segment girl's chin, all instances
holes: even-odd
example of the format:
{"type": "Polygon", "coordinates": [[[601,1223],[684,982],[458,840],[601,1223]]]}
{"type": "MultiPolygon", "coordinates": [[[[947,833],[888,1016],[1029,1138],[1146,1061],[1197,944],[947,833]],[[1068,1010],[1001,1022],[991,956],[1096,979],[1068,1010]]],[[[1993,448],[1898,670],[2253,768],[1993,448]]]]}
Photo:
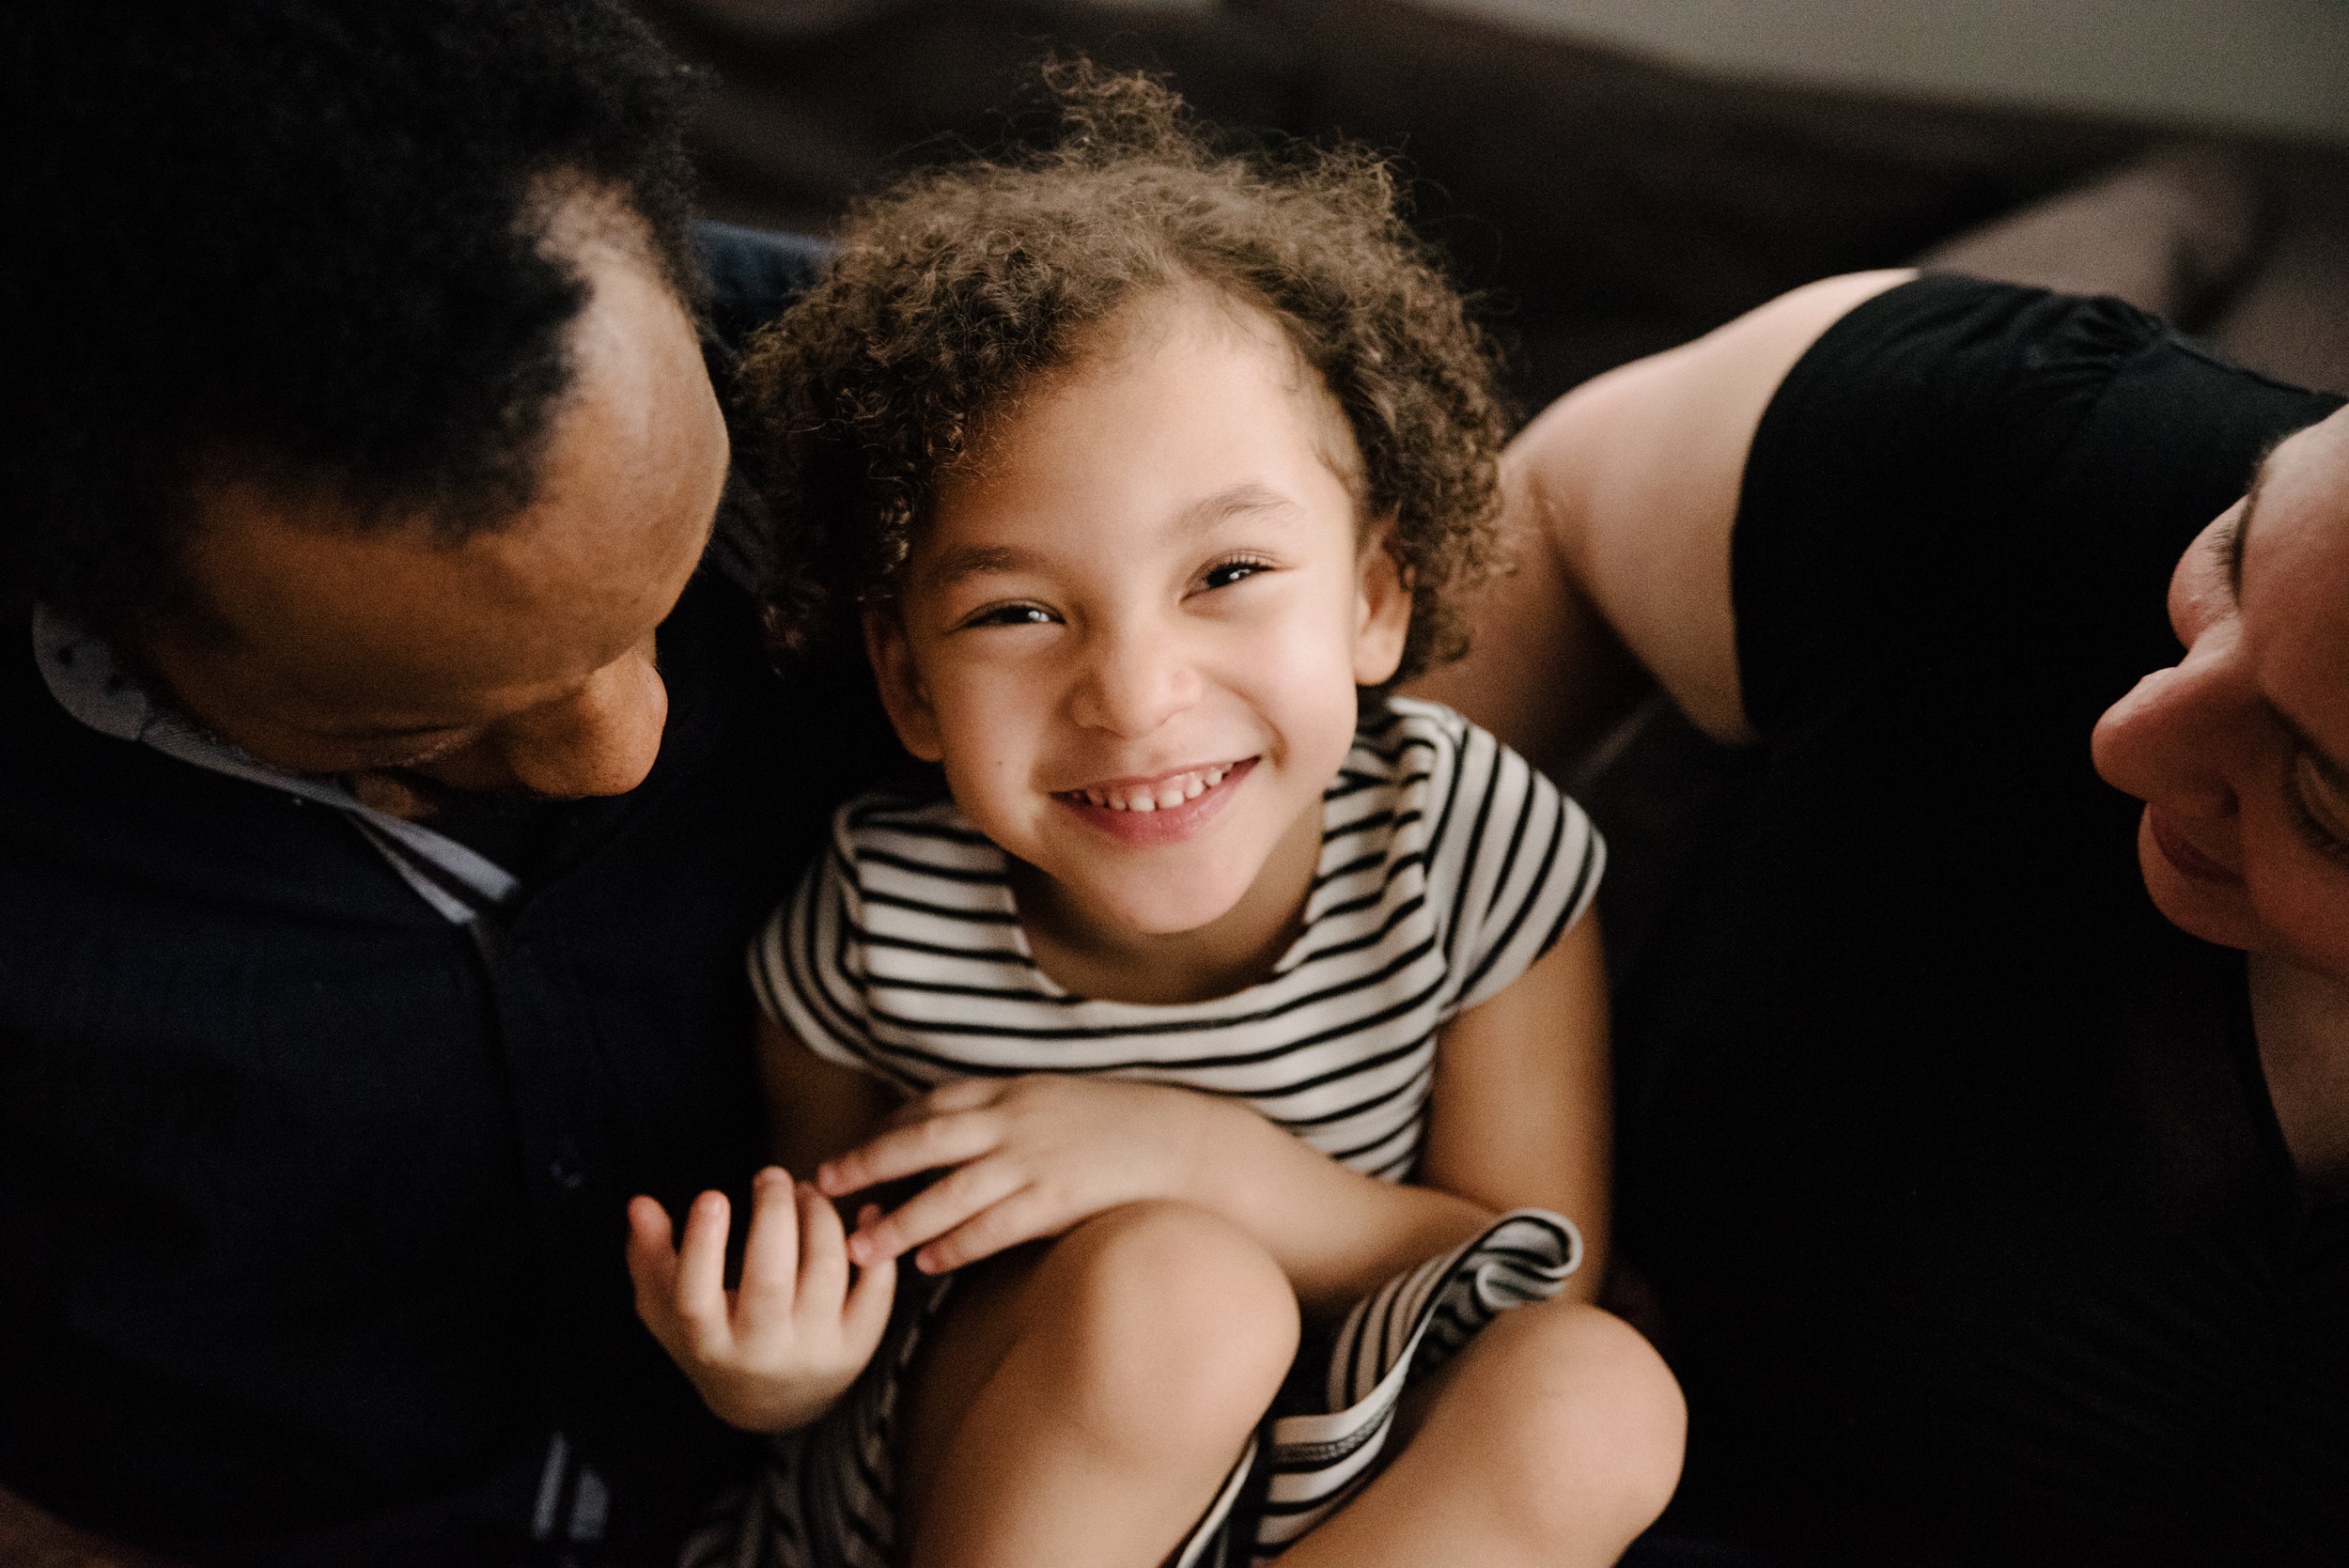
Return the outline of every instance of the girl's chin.
{"type": "Polygon", "coordinates": [[[1130,865],[1101,866],[1072,858],[1029,862],[1014,859],[1014,887],[1024,912],[1058,911],[1048,919],[1070,920],[1134,938],[1175,938],[1211,925],[1237,908],[1250,891],[1254,877],[1238,877],[1229,860],[1194,868],[1159,867],[1148,877],[1136,877],[1130,865]]]}
{"type": "Polygon", "coordinates": [[[1138,937],[1176,937],[1198,931],[1216,923],[1237,908],[1249,890],[1244,883],[1237,887],[1214,885],[1194,889],[1162,886],[1152,889],[1148,897],[1103,899],[1096,906],[1103,916],[1122,930],[1138,937]]]}

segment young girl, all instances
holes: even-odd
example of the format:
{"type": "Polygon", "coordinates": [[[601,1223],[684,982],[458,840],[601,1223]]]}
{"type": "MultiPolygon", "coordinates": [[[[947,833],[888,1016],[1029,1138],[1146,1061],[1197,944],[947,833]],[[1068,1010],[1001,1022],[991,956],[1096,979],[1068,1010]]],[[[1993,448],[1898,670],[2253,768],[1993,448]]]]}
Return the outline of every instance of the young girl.
{"type": "Polygon", "coordinates": [[[1354,154],[1220,159],[1186,130],[1161,88],[1078,70],[1061,84],[1071,132],[1056,154],[926,176],[858,213],[828,278],[776,326],[747,370],[770,417],[763,461],[786,526],[771,619],[786,653],[861,637],[896,733],[943,787],[855,800],[835,818],[834,847],[754,948],[764,1060],[783,1166],[758,1177],[736,1290],[725,1290],[726,1200],[705,1193],[673,1250],[668,1217],[647,1199],[632,1205],[630,1259],[646,1321],[725,1420],[786,1436],[763,1485],[695,1561],[947,1565],[1240,1563],[1284,1549],[1288,1563],[1610,1563],[1669,1497],[1681,1452],[1678,1391],[1644,1341],[1583,1301],[1606,1203],[1604,1003],[1590,900],[1602,850],[1578,808],[1457,715],[1385,693],[1461,644],[1451,598],[1487,568],[1501,430],[1483,343],[1396,218],[1387,171],[1354,154]]]}

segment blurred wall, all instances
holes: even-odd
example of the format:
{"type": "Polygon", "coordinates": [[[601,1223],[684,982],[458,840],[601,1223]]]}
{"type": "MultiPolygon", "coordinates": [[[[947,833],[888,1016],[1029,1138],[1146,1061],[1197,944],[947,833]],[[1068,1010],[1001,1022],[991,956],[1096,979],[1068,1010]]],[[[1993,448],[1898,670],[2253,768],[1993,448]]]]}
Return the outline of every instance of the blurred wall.
{"type": "Polygon", "coordinates": [[[1425,0],[1454,9],[1647,52],[1660,59],[1787,83],[1886,91],[1950,101],[2111,115],[2180,127],[2248,132],[2349,145],[2349,0],[1425,0]]]}
{"type": "MultiPolygon", "coordinates": [[[[1415,225],[1440,245],[1485,316],[1513,344],[1512,388],[1528,410],[1610,365],[1693,336],[1784,289],[1831,272],[1901,263],[1933,248],[1949,263],[1993,275],[2138,299],[2265,370],[2311,384],[2349,386],[2349,136],[2313,147],[2305,132],[2213,132],[2192,150],[2166,151],[2187,116],[2034,103],[2012,86],[1998,99],[1815,81],[1828,51],[1794,49],[1797,16],[1839,42],[1847,64],[1890,39],[1934,55],[1921,23],[1904,35],[1884,18],[1967,17],[1992,33],[1993,0],[631,0],[684,54],[710,67],[717,88],[697,137],[708,211],[734,221],[822,232],[855,195],[907,169],[1049,129],[1053,116],[1019,91],[1047,43],[1086,51],[1107,66],[1163,70],[1207,119],[1227,126],[1351,137],[1400,155],[1415,225]],[[1686,61],[1699,40],[1718,57],[1740,38],[1755,44],[1736,65],[1686,61]],[[1979,226],[2053,196],[2056,209],[1984,230],[1979,226]],[[1683,25],[1682,50],[1666,51],[1657,19],[1683,25]],[[1791,64],[1765,70],[1764,43],[1791,64]],[[1618,37],[1642,17],[1652,37],[1618,37]]],[[[2184,16],[2170,0],[2046,0],[2027,8],[2046,33],[2054,14],[2184,16]]],[[[2349,0],[2198,0],[2214,13],[2310,8],[2349,26],[2349,0]]],[[[1999,47],[2041,67],[2059,50],[2018,23],[1999,47]]],[[[2117,27],[2103,46],[2113,63],[2154,47],[2117,27]]],[[[2095,39],[2065,33],[2086,60],[2095,39]]]]}

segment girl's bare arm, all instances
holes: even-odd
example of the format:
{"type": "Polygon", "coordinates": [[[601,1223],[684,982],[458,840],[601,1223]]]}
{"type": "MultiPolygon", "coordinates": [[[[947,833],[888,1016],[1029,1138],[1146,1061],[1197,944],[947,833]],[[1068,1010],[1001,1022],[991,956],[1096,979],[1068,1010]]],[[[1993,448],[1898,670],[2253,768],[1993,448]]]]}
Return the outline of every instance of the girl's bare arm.
{"type": "Polygon", "coordinates": [[[1586,912],[1548,954],[1501,992],[1455,1020],[1442,1037],[1418,1180],[1428,1187],[1458,1195],[1494,1212],[1523,1206],[1547,1208],[1573,1219],[1584,1241],[1584,1261],[1567,1293],[1588,1300],[1604,1272],[1609,1235],[1611,1102],[1607,996],[1598,921],[1586,912]]]}
{"type": "Polygon", "coordinates": [[[1605,1016],[1595,922],[1587,917],[1508,989],[1450,1024],[1439,1048],[1434,1103],[1420,1182],[1397,1185],[1346,1168],[1239,1103],[1176,1087],[1050,1075],[958,1081],[920,1097],[892,1129],[818,1169],[820,1188],[840,1197],[921,1172],[944,1172],[899,1208],[860,1227],[849,1252],[860,1264],[910,1250],[926,1272],[953,1268],[1128,1202],[1174,1198],[1216,1213],[1252,1235],[1284,1269],[1309,1316],[1340,1310],[1398,1270],[1458,1243],[1501,1208],[1534,1204],[1566,1211],[1603,1250],[1607,1143],[1605,1016]]]}
{"type": "Polygon", "coordinates": [[[767,1103],[770,1150],[776,1161],[799,1180],[812,1180],[819,1164],[860,1144],[879,1129],[904,1096],[876,1077],[817,1057],[793,1034],[761,1012],[757,1021],[758,1065],[767,1103]]]}
{"type": "Polygon", "coordinates": [[[1401,1268],[1458,1243],[1501,1210],[1532,1205],[1564,1213],[1582,1230],[1591,1260],[1576,1281],[1579,1295],[1595,1290],[1605,1250],[1610,1114],[1605,997],[1596,920],[1587,915],[1507,989],[1453,1021],[1439,1041],[1429,1117],[1417,1180],[1398,1186],[1352,1172],[1256,1117],[1251,1129],[1234,1128],[1231,1153],[1201,1170],[1204,1202],[1254,1234],[1286,1267],[1309,1313],[1344,1307],[1401,1268]]]}

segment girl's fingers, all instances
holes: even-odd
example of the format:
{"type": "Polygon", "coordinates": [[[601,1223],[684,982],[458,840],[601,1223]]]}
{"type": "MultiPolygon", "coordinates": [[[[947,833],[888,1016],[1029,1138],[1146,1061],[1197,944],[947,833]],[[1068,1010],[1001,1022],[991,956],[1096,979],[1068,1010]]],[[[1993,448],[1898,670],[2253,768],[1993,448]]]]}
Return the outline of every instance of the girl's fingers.
{"type": "Polygon", "coordinates": [[[838,1318],[848,1284],[848,1262],[842,1225],[832,1203],[810,1184],[798,1184],[794,1190],[799,1207],[800,1249],[798,1258],[801,1314],[817,1322],[838,1318]]]}
{"type": "Polygon", "coordinates": [[[979,1211],[966,1220],[918,1250],[913,1258],[914,1265],[926,1273],[942,1273],[978,1261],[1023,1242],[1059,1234],[1074,1221],[1034,1186],[1023,1186],[979,1211]]]}
{"type": "Polygon", "coordinates": [[[901,1103],[883,1119],[878,1130],[885,1131],[907,1126],[942,1112],[970,1110],[994,1103],[1003,1088],[1005,1080],[975,1078],[954,1080],[901,1103]]]}
{"type": "Polygon", "coordinates": [[[706,1191],[690,1206],[679,1253],[674,1304],[699,1346],[730,1338],[723,1279],[725,1244],[730,1225],[730,1203],[723,1192],[706,1191]]]}
{"type": "Polygon", "coordinates": [[[923,1097],[934,1115],[972,1110],[995,1103],[1006,1086],[1006,1080],[986,1078],[971,1078],[953,1081],[941,1086],[923,1097]]]}
{"type": "Polygon", "coordinates": [[[895,1257],[946,1233],[1025,1185],[1026,1178],[1004,1159],[980,1159],[960,1167],[929,1185],[894,1211],[863,1227],[848,1242],[848,1258],[862,1266],[887,1257],[895,1257]]]}
{"type": "Polygon", "coordinates": [[[673,1316],[673,1300],[677,1266],[671,1219],[662,1206],[649,1197],[640,1196],[631,1199],[627,1211],[628,1227],[627,1258],[640,1316],[656,1327],[673,1316]]]}
{"type": "Polygon", "coordinates": [[[895,1259],[881,1259],[861,1270],[844,1306],[841,1333],[848,1348],[861,1359],[869,1358],[879,1343],[889,1320],[896,1275],[895,1259]]]}
{"type": "Polygon", "coordinates": [[[932,1116],[879,1134],[858,1148],[823,1164],[817,1171],[817,1185],[827,1197],[841,1197],[884,1182],[973,1159],[994,1148],[1002,1134],[997,1119],[979,1110],[932,1116]]]}
{"type": "Polygon", "coordinates": [[[748,1333],[762,1325],[789,1317],[799,1284],[800,1239],[793,1184],[787,1173],[773,1166],[758,1172],[753,1182],[753,1211],[746,1236],[734,1312],[741,1328],[748,1333]]]}

